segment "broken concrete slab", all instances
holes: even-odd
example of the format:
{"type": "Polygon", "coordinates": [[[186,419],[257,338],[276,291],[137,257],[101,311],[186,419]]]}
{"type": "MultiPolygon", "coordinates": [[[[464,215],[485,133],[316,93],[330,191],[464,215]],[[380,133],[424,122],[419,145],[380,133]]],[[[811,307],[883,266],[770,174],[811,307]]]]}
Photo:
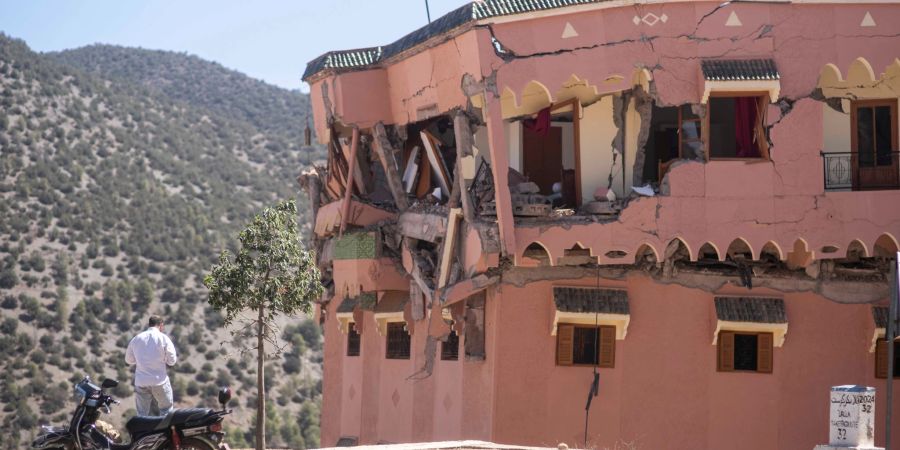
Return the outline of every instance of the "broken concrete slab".
{"type": "Polygon", "coordinates": [[[400,215],[398,224],[401,233],[405,236],[416,239],[423,240],[430,242],[436,242],[444,236],[447,226],[447,218],[436,214],[422,213],[407,211],[400,215]]]}
{"type": "MultiPolygon", "coordinates": [[[[382,221],[390,220],[394,220],[397,216],[396,212],[383,209],[351,199],[346,224],[362,227],[370,226],[382,221]]],[[[315,222],[315,231],[317,236],[321,238],[329,236],[336,230],[338,230],[342,221],[342,201],[334,201],[320,207],[315,222]]]]}

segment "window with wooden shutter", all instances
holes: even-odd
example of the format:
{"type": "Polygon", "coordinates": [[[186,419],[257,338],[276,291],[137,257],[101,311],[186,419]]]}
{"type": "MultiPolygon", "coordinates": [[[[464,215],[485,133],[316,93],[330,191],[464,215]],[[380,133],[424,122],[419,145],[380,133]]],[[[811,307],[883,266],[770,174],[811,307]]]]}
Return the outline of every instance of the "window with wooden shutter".
{"type": "Polygon", "coordinates": [[[759,333],[757,336],[757,372],[772,373],[773,369],[773,333],[759,333]]]}
{"type": "MultiPolygon", "coordinates": [[[[888,366],[888,349],[886,339],[881,338],[876,341],[875,360],[875,376],[878,378],[887,378],[888,366]]],[[[894,342],[894,378],[900,378],[900,342],[894,342]]]]}
{"type": "Polygon", "coordinates": [[[717,370],[721,372],[746,372],[773,373],[774,334],[770,332],[750,332],[720,331],[718,338],[717,370]]]}
{"type": "Polygon", "coordinates": [[[568,324],[559,324],[557,331],[557,365],[573,365],[606,367],[610,368],[614,367],[615,358],[616,326],[587,326],[568,324]]]}
{"type": "Polygon", "coordinates": [[[726,331],[720,331],[718,338],[718,371],[723,371],[727,372],[734,371],[734,332],[726,331]]]}
{"type": "Polygon", "coordinates": [[[574,325],[567,325],[562,324],[558,325],[557,338],[557,365],[573,365],[574,333],[574,325]]]}
{"type": "Polygon", "coordinates": [[[616,328],[613,326],[601,326],[599,330],[600,331],[599,356],[599,367],[614,367],[615,358],[616,328]]]}

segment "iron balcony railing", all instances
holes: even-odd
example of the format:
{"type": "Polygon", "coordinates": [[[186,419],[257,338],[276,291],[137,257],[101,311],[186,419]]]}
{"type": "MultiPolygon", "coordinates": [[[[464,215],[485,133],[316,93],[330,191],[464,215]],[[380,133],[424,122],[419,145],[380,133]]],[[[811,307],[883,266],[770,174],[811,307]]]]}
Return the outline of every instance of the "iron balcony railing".
{"type": "Polygon", "coordinates": [[[854,152],[822,152],[824,185],[826,190],[887,190],[900,189],[900,152],[882,152],[875,154],[861,154],[854,152]]]}

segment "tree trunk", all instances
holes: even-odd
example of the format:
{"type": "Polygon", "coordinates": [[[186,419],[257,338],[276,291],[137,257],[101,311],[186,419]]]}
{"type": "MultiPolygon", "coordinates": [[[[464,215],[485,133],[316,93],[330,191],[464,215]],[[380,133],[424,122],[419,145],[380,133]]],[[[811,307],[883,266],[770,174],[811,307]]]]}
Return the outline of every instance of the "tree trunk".
{"type": "Polygon", "coordinates": [[[257,409],[256,434],[256,450],[265,450],[265,396],[264,373],[264,360],[265,356],[264,341],[264,306],[259,306],[258,327],[258,346],[257,350],[258,362],[258,386],[257,409]]]}

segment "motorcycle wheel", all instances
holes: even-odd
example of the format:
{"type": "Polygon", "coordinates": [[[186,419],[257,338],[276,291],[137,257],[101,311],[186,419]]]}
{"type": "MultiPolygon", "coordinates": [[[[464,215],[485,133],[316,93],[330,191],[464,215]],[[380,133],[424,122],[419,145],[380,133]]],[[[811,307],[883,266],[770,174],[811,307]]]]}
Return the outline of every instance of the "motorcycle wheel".
{"type": "MultiPolygon", "coordinates": [[[[216,447],[204,440],[193,438],[187,438],[182,440],[180,444],[180,450],[218,450],[216,447]]],[[[170,449],[175,448],[170,445],[170,449]]]]}

